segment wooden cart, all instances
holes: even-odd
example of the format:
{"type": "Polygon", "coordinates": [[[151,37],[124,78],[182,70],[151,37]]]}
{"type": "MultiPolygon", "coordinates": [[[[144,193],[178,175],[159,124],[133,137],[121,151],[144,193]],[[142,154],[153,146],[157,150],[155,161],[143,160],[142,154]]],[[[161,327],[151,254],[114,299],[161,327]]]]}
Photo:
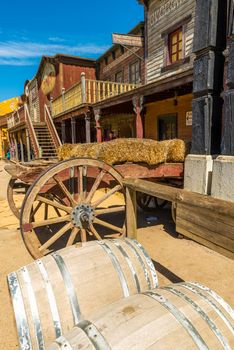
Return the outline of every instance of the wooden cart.
{"type": "MultiPolygon", "coordinates": [[[[6,165],[6,171],[12,175],[8,188],[8,202],[13,212],[20,220],[20,229],[26,246],[32,256],[37,258],[47,254],[53,250],[67,246],[79,241],[86,241],[88,237],[92,239],[101,239],[105,237],[120,237],[126,235],[126,197],[123,179],[133,178],[153,180],[171,180],[183,182],[183,163],[166,163],[155,166],[148,166],[144,164],[124,163],[113,167],[99,160],[84,158],[73,158],[50,165],[45,162],[25,165],[19,164],[6,165]],[[14,198],[15,187],[20,180],[26,191],[21,208],[17,208],[14,198]]],[[[143,207],[149,205],[149,198],[138,197],[138,203],[143,207]]]]}

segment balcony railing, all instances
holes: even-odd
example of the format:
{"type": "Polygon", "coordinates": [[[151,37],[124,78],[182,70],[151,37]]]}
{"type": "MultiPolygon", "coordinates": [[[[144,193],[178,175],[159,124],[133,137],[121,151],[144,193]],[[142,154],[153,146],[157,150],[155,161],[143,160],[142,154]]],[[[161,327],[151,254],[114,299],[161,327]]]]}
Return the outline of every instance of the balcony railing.
{"type": "Polygon", "coordinates": [[[91,104],[96,103],[132,90],[138,87],[140,85],[134,84],[120,83],[105,81],[101,81],[86,79],[82,75],[81,82],[75,85],[66,91],[63,92],[59,97],[52,101],[52,116],[55,117],[62,113],[86,103],[91,104]]]}
{"type": "Polygon", "coordinates": [[[16,111],[11,114],[7,119],[7,123],[8,129],[12,128],[16,126],[24,123],[25,121],[25,110],[23,105],[21,108],[20,108],[16,111]]]}

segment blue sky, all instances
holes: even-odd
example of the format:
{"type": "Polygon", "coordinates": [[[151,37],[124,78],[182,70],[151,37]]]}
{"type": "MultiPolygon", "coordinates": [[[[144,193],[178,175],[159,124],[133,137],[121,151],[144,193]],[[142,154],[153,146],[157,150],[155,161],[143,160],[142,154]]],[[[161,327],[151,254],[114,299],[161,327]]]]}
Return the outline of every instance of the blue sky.
{"type": "Polygon", "coordinates": [[[33,1],[25,0],[21,2],[14,0],[6,0],[1,2],[0,25],[0,101],[22,94],[25,80],[33,77],[36,72],[42,55],[53,55],[57,53],[63,53],[93,58],[100,56],[111,44],[111,32],[125,33],[135,26],[139,21],[143,20],[143,6],[139,5],[137,0],[120,0],[116,1],[110,0],[91,1],[75,0],[60,1],[56,0],[47,0],[33,1]]]}

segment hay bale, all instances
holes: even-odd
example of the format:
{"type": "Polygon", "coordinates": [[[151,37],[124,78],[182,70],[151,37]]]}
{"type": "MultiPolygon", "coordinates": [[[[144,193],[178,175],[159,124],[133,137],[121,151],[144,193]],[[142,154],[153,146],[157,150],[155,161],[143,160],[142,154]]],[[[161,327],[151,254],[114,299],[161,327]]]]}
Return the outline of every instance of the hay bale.
{"type": "Polygon", "coordinates": [[[65,144],[63,145],[59,147],[58,146],[57,152],[59,161],[60,160],[65,160],[71,158],[71,153],[72,149],[77,145],[71,144],[65,144]]]}
{"type": "Polygon", "coordinates": [[[100,143],[76,144],[77,145],[65,144],[58,149],[58,155],[59,159],[67,159],[76,157],[80,158],[84,157],[103,160],[105,162],[112,165],[128,162],[139,163],[145,163],[149,165],[155,165],[166,162],[183,162],[186,154],[186,146],[184,141],[175,139],[176,140],[168,140],[159,142],[154,140],[130,138],[128,139],[116,139],[111,141],[100,143]]]}
{"type": "Polygon", "coordinates": [[[85,157],[95,159],[99,159],[99,150],[102,146],[102,143],[88,143],[84,144],[78,144],[73,147],[70,153],[71,158],[76,157],[80,158],[85,157]]]}

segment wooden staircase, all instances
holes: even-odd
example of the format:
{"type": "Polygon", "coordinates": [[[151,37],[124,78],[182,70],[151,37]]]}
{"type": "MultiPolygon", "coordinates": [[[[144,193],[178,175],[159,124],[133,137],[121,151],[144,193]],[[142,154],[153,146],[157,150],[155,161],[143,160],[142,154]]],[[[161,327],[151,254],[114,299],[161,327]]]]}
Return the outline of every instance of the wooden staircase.
{"type": "Polygon", "coordinates": [[[46,124],[45,123],[41,123],[39,124],[34,126],[36,137],[37,138],[40,149],[40,158],[43,159],[52,159],[57,158],[57,152],[55,144],[53,140],[46,124]]]}

